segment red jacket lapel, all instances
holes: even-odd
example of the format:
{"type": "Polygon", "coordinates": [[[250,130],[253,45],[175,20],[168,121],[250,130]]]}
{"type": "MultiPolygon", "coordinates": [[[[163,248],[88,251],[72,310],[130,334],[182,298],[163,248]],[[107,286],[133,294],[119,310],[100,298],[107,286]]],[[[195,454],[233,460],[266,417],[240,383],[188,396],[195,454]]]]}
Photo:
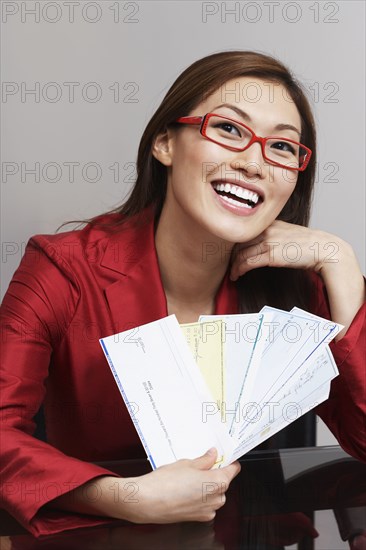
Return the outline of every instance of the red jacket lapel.
{"type": "MultiPolygon", "coordinates": [[[[148,222],[136,225],[132,219],[122,227],[120,232],[110,238],[100,265],[120,274],[117,280],[105,288],[105,294],[111,313],[116,332],[120,332],[158,319],[167,316],[167,303],[162,283],[155,246],[154,232],[154,220],[148,208],[143,215],[148,222]]],[[[216,298],[216,314],[237,313],[237,289],[226,274],[216,298]]]]}
{"type": "Polygon", "coordinates": [[[155,320],[167,315],[167,308],[166,299],[161,280],[154,240],[154,221],[150,215],[148,221],[140,225],[135,225],[132,219],[120,231],[110,239],[101,263],[102,266],[120,273],[120,277],[113,283],[105,288],[105,294],[112,316],[116,332],[120,332],[155,320]]]}

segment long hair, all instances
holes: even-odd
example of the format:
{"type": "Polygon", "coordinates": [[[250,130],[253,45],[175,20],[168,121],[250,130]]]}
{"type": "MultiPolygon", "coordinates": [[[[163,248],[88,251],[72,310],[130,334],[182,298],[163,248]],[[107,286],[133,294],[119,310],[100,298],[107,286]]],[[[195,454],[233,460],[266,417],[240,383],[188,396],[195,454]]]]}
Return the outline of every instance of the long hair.
{"type": "MultiPolygon", "coordinates": [[[[296,187],[279,215],[278,219],[291,223],[308,226],[316,163],[316,137],[314,120],[309,103],[300,83],[296,80],[287,67],[273,57],[253,51],[225,51],[209,55],[196,61],[183,71],[170,88],[147,125],[140,141],[137,159],[137,178],[131,194],[124,204],[112,211],[121,216],[113,217],[113,224],[118,224],[142,212],[146,207],[151,206],[156,218],[159,216],[166,196],[167,180],[167,168],[152,155],[152,146],[157,136],[165,131],[178,117],[188,115],[197,105],[231,79],[250,76],[283,85],[296,106],[301,118],[301,142],[307,145],[313,152],[308,166],[304,172],[299,172],[296,187]]],[[[296,304],[306,308],[308,289],[306,273],[296,269],[274,268],[258,268],[241,277],[237,283],[240,297],[240,308],[242,312],[257,311],[266,303],[286,309],[296,304]]]]}

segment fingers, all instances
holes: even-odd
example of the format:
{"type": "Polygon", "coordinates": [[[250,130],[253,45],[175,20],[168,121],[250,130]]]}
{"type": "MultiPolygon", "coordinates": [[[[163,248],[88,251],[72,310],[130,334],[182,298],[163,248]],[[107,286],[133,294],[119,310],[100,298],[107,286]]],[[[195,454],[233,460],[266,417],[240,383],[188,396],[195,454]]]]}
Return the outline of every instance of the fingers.
{"type": "MultiPolygon", "coordinates": [[[[192,464],[193,466],[203,470],[209,470],[213,467],[216,462],[218,454],[216,448],[211,448],[202,456],[192,460],[192,464]]],[[[229,482],[241,471],[241,467],[240,462],[236,461],[231,464],[223,468],[216,470],[219,473],[221,473],[226,476],[226,477],[229,482]]]]}
{"type": "Polygon", "coordinates": [[[228,473],[231,481],[241,470],[241,466],[239,462],[240,461],[236,461],[231,464],[223,469],[223,471],[229,472],[228,473]]]}
{"type": "Polygon", "coordinates": [[[241,464],[236,460],[235,462],[225,467],[218,470],[217,471],[220,476],[221,482],[221,492],[226,492],[228,489],[232,481],[239,473],[241,469],[241,464]]]}
{"type": "Polygon", "coordinates": [[[307,269],[316,267],[315,263],[314,245],[311,240],[311,231],[307,228],[302,227],[298,230],[290,224],[284,224],[290,227],[276,226],[269,229],[264,232],[260,241],[250,245],[241,246],[236,249],[233,259],[230,276],[233,281],[242,275],[254,269],[267,266],[272,267],[277,267],[300,268],[307,269]]]}
{"type": "Polygon", "coordinates": [[[213,468],[218,454],[215,448],[209,450],[201,456],[194,459],[184,459],[157,469],[153,472],[139,478],[140,485],[138,509],[132,521],[140,522],[141,518],[145,522],[172,523],[182,521],[195,521],[206,522],[214,519],[217,510],[225,504],[226,498],[225,494],[232,480],[240,472],[240,465],[237,461],[223,468],[213,468]],[[156,491],[157,487],[164,487],[164,498],[161,498],[161,491],[156,491]]]}
{"type": "Polygon", "coordinates": [[[193,466],[194,466],[198,468],[198,469],[207,470],[211,469],[214,465],[217,459],[217,449],[213,448],[211,448],[203,455],[197,458],[192,460],[193,466]]]}
{"type": "Polygon", "coordinates": [[[225,467],[216,469],[211,469],[217,458],[217,449],[211,449],[203,455],[192,461],[191,465],[196,468],[207,470],[202,478],[202,503],[205,509],[203,521],[208,521],[210,514],[213,514],[211,520],[214,516],[214,512],[225,504],[226,500],[226,493],[233,478],[240,472],[241,468],[240,463],[237,461],[225,467]]]}
{"type": "Polygon", "coordinates": [[[202,483],[202,501],[201,505],[203,514],[205,515],[205,519],[202,521],[206,521],[215,516],[216,511],[224,505],[226,501],[226,496],[225,494],[228,488],[228,483],[225,481],[208,481],[202,483]]]}
{"type": "Polygon", "coordinates": [[[271,247],[266,243],[262,242],[242,249],[237,252],[231,268],[230,278],[234,281],[241,276],[253,269],[270,265],[271,261],[271,247]]]}
{"type": "Polygon", "coordinates": [[[211,471],[210,473],[215,475],[214,476],[211,481],[203,482],[202,487],[202,499],[203,503],[208,503],[215,512],[225,504],[226,500],[226,493],[232,480],[241,470],[240,462],[236,461],[230,465],[223,468],[211,471]]]}
{"type": "Polygon", "coordinates": [[[233,251],[233,259],[230,276],[233,281],[253,269],[267,266],[274,267],[282,267],[304,269],[312,269],[318,272],[326,267],[328,272],[338,266],[341,258],[347,257],[345,242],[333,235],[307,227],[276,220],[253,240],[245,243],[237,243],[233,251]]]}

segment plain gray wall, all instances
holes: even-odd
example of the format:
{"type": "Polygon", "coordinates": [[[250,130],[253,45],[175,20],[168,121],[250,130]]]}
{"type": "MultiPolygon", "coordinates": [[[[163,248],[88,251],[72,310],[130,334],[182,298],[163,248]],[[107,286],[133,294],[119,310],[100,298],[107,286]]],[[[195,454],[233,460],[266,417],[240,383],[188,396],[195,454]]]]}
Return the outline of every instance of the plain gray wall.
{"type": "MultiPolygon", "coordinates": [[[[184,68],[201,56],[226,49],[252,49],[274,55],[290,66],[307,89],[316,114],[319,142],[318,180],[311,225],[339,235],[352,244],[365,272],[365,52],[365,3],[360,1],[316,2],[243,2],[157,1],[124,2],[107,0],[92,2],[81,0],[77,2],[55,1],[1,2],[2,130],[2,183],[1,228],[2,236],[1,291],[3,295],[20,260],[27,239],[34,233],[52,233],[63,221],[89,217],[119,204],[131,185],[138,143],[144,127],[172,82],[184,68]],[[38,182],[28,170],[36,167],[40,173],[38,182]],[[74,164],[74,179],[70,162],[74,164]],[[26,92],[35,89],[36,95],[26,92]]],[[[333,441],[324,435],[322,442],[333,441]]]]}

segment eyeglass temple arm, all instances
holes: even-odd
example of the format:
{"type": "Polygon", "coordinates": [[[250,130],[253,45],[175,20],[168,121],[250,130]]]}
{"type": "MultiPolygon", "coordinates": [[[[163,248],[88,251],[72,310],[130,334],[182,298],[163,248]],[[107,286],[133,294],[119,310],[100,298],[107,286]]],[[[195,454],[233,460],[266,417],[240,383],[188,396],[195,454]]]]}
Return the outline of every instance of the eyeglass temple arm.
{"type": "Polygon", "coordinates": [[[203,117],[201,116],[183,116],[185,117],[180,117],[175,121],[178,122],[188,124],[201,124],[203,117]]]}

